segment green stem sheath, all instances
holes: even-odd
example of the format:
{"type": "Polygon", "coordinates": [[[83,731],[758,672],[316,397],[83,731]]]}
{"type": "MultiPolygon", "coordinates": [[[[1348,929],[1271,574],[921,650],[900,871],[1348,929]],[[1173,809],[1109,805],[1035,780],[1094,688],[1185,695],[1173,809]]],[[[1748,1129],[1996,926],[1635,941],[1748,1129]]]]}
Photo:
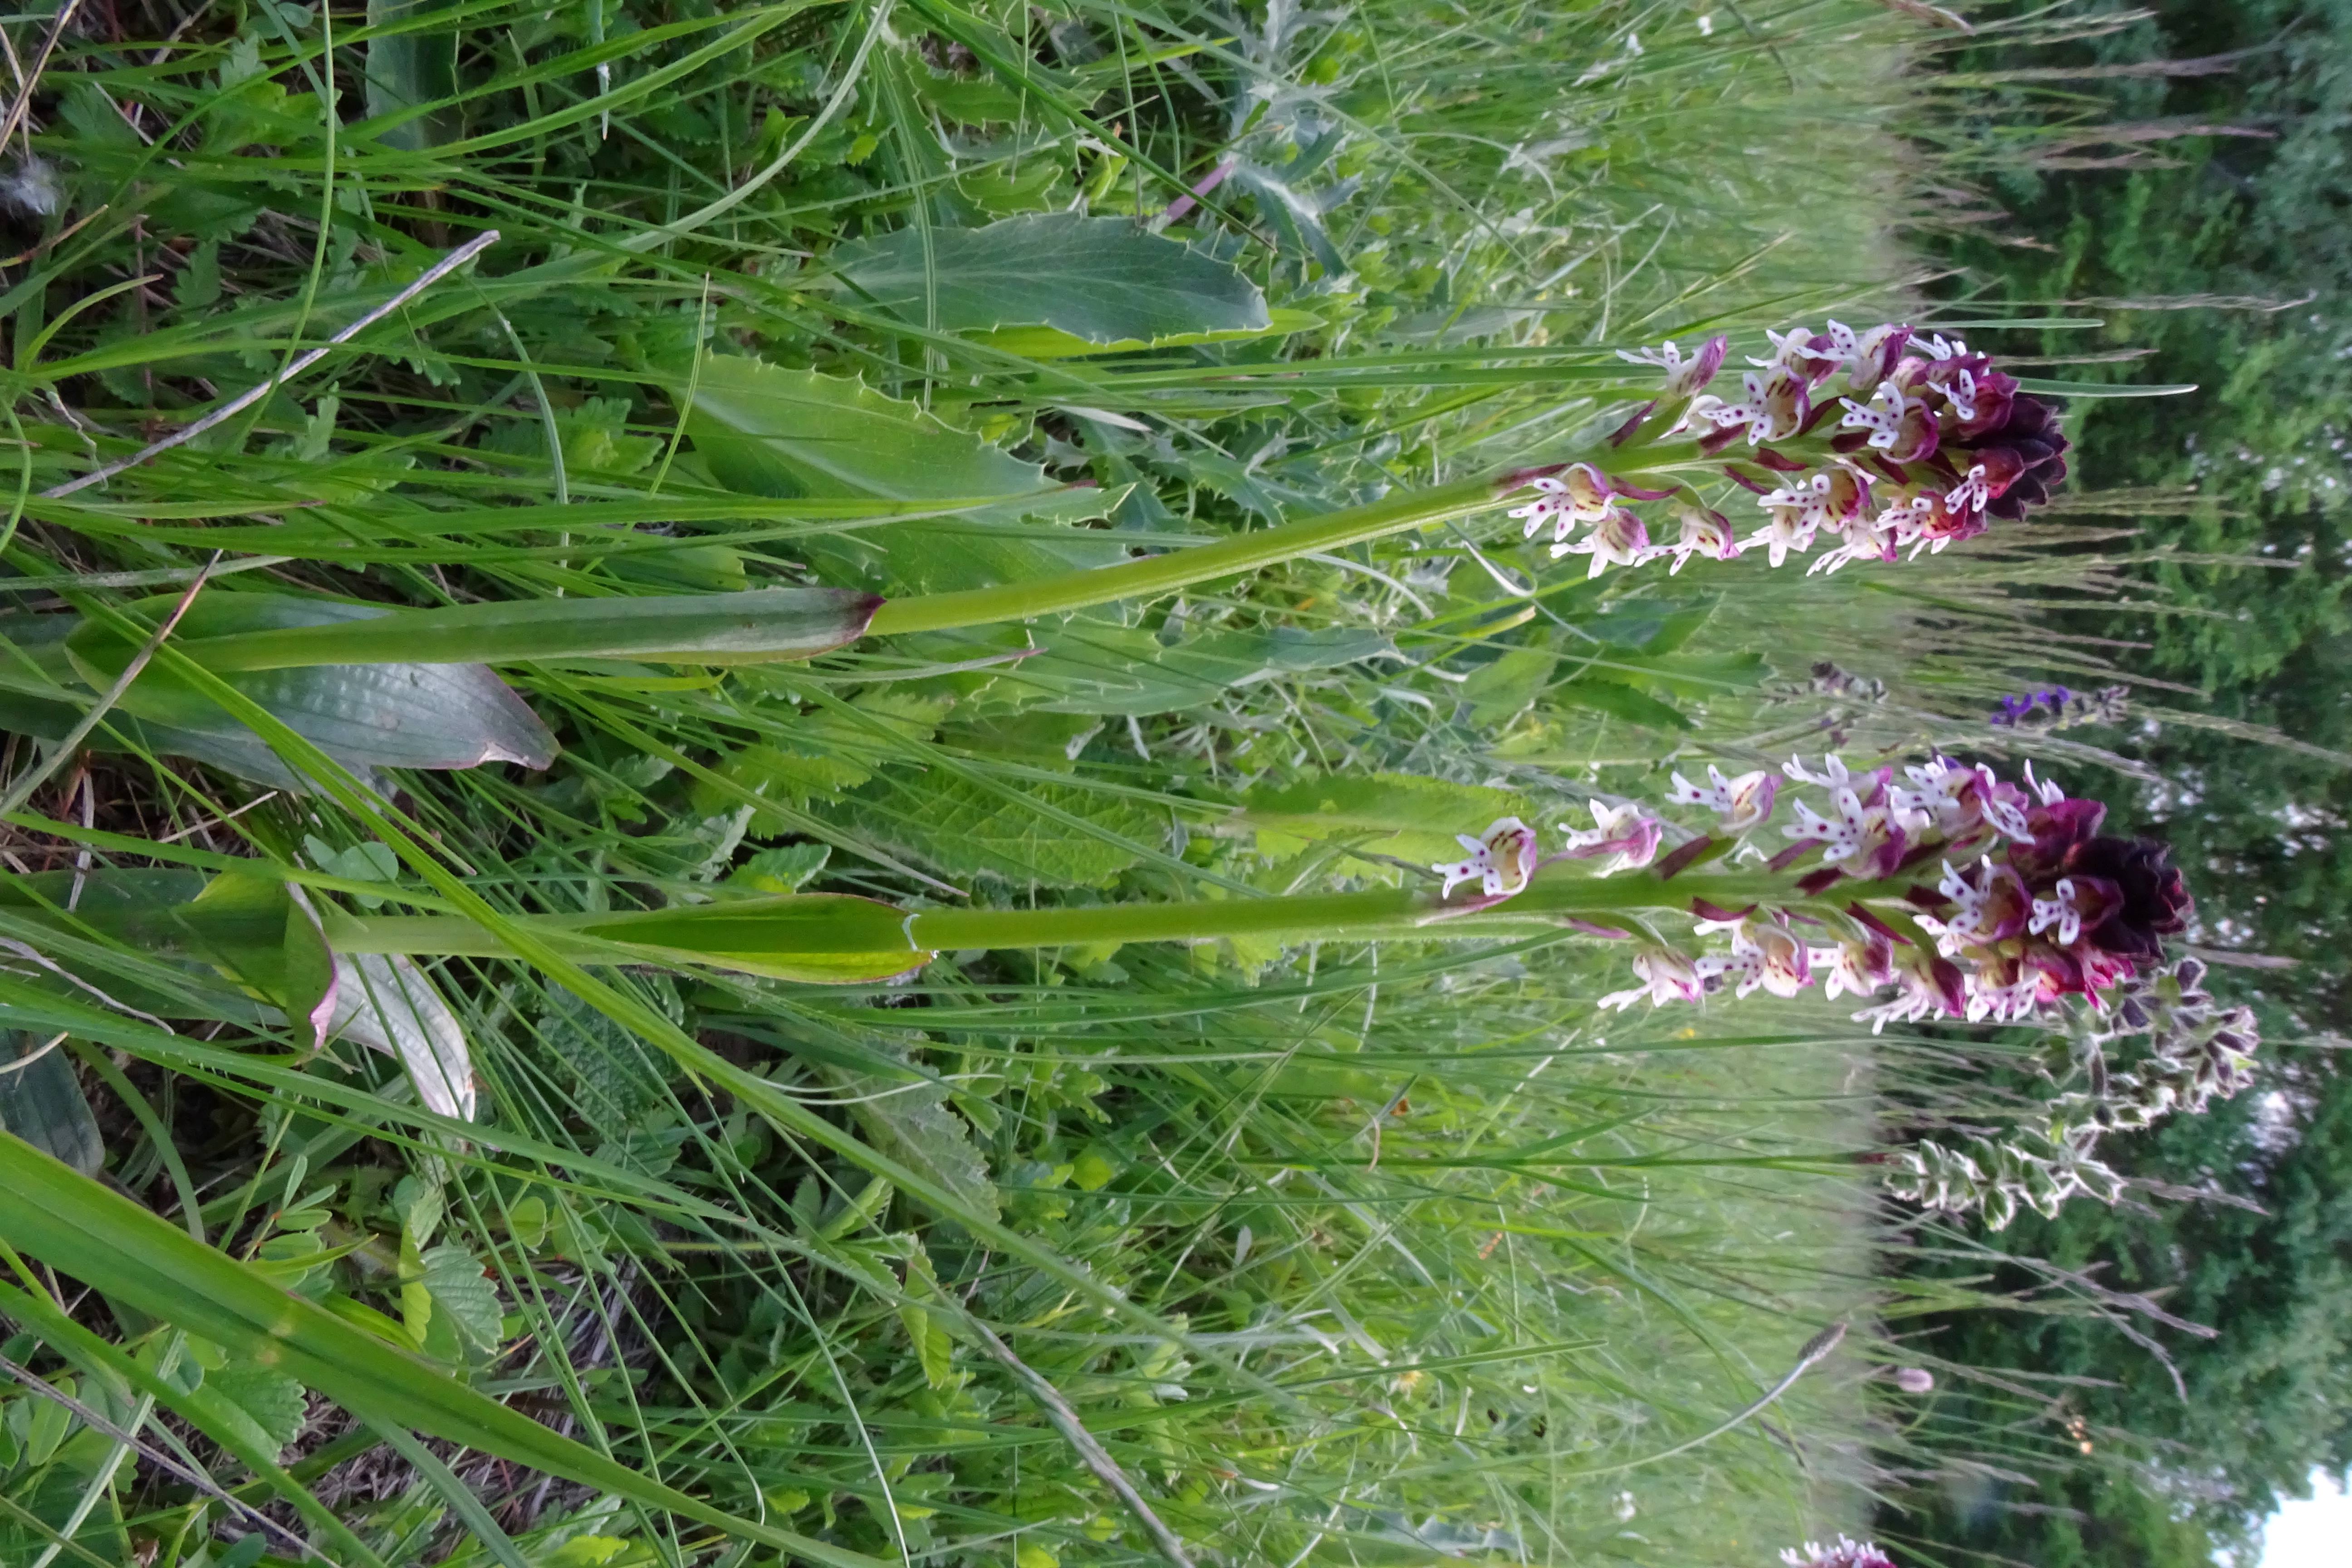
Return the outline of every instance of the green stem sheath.
{"type": "MultiPolygon", "coordinates": [[[[902,915],[860,900],[833,903],[794,896],[640,913],[531,917],[527,923],[550,941],[575,942],[612,961],[637,943],[675,954],[708,953],[722,963],[730,956],[1035,948],[1150,942],[1202,942],[1228,938],[1272,938],[1297,942],[1385,937],[1427,940],[1489,940],[1556,931],[1579,920],[1603,926],[1640,910],[1688,910],[1694,898],[1734,909],[1787,891],[1780,879],[1752,876],[1692,877],[1664,883],[1649,873],[1599,879],[1570,872],[1539,877],[1518,896],[1490,905],[1463,893],[1447,901],[1418,889],[1377,889],[1350,893],[1022,909],[938,909],[902,915]]],[[[327,938],[340,952],[507,956],[508,949],[482,927],[458,917],[329,917],[327,938]]]]}
{"type": "Polygon", "coordinates": [[[878,608],[866,630],[875,636],[956,629],[1069,612],[1129,598],[1161,595],[1213,580],[1268,567],[1308,552],[1324,552],[1476,513],[1496,502],[1509,486],[1509,476],[1491,476],[1408,492],[1383,500],[1246,532],[1214,543],[1027,583],[887,601],[878,608]]]}

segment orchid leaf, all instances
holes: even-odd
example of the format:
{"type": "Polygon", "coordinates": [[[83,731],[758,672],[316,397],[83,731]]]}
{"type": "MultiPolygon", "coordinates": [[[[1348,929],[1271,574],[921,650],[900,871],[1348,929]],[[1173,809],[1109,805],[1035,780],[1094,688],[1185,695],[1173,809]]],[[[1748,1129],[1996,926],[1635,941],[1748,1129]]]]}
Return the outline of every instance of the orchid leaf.
{"type": "MultiPolygon", "coordinates": [[[[375,631],[384,663],[341,659],[330,651],[311,659],[283,659],[278,667],[235,660],[243,638],[293,638],[297,647],[320,648],[305,637],[365,637],[370,624],[392,618],[383,608],[285,595],[223,593],[201,598],[184,616],[174,636],[192,652],[210,644],[227,643],[231,684],[347,766],[459,769],[501,760],[543,769],[557,753],[553,737],[524,701],[491,671],[427,634],[412,634],[399,644],[375,631]],[[453,656],[429,664],[404,661],[425,648],[453,656]]],[[[166,668],[152,662],[121,697],[119,709],[136,720],[241,748],[251,732],[166,668]]],[[[63,650],[75,673],[95,690],[110,689],[146,639],[110,618],[87,617],[63,638],[63,650]]],[[[168,596],[144,600],[128,607],[153,622],[167,616],[176,601],[168,596]]]]}
{"type": "Polygon", "coordinates": [[[324,1043],[337,1004],[337,963],[310,899],[289,884],[255,873],[231,871],[214,878],[186,907],[186,915],[199,931],[205,956],[225,973],[286,1014],[312,1047],[324,1043]]]}
{"type": "Polygon", "coordinates": [[[711,963],[749,973],[816,984],[857,984],[894,978],[919,968],[932,955],[914,949],[906,935],[907,912],[878,901],[845,894],[794,894],[616,917],[583,927],[583,935],[694,962],[711,963]]]}
{"type": "MultiPolygon", "coordinates": [[[[240,607],[232,616],[188,615],[174,647],[215,674],[362,664],[429,670],[481,662],[603,658],[650,658],[719,664],[805,658],[861,637],[878,602],[869,595],[824,588],[778,587],[724,594],[499,601],[420,611],[269,596],[261,611],[240,607]]],[[[68,641],[78,654],[100,635],[85,626],[68,641]]],[[[141,608],[158,609],[169,602],[149,600],[141,608]]]]}

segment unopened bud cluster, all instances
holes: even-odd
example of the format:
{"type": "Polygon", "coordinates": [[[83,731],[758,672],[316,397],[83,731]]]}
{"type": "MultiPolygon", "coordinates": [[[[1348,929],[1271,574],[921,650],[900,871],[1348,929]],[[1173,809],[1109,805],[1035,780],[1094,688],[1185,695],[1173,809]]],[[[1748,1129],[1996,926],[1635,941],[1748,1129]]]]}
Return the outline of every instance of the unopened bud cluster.
{"type": "Polygon", "coordinates": [[[2231,1099],[2251,1081],[2260,1036],[2251,1009],[2221,1007],[2203,988],[2205,965],[2185,957],[2126,981],[2101,1009],[2075,1009],[2056,1043],[2067,1088],[2043,1109],[2046,1121],[2013,1134],[1973,1137],[1959,1148],[1923,1140],[1899,1154],[1891,1190],[1931,1208],[1980,1213],[1989,1229],[2003,1229],[2022,1205],[2052,1217],[2067,1197],[2082,1192],[2111,1204],[2123,1189],[2122,1178],[2092,1155],[2099,1138],[2106,1131],[2141,1130],[2172,1113],[2202,1114],[2214,1098],[2231,1099]]]}
{"type": "Polygon", "coordinates": [[[1769,334],[1775,352],[1742,373],[1737,396],[1717,393],[1729,341],[1710,338],[1687,358],[1674,342],[1620,356],[1664,372],[1661,393],[1618,430],[1602,458],[1519,475],[1537,496],[1511,512],[1531,539],[1549,528],[1553,556],[1589,555],[1591,574],[1671,556],[1676,574],[1696,555],[1724,562],[1761,548],[1776,568],[1825,538],[1836,542],[1808,570],[1833,572],[1851,562],[1935,551],[1985,531],[1990,520],[2019,520],[2064,478],[2066,445],[2055,411],[1963,342],[1888,323],[1860,333],[1834,321],[1825,330],[1769,334]],[[1723,508],[1762,510],[1763,525],[1747,532],[1723,508]],[[1662,502],[1675,525],[1671,543],[1651,528],[1662,502]]]}

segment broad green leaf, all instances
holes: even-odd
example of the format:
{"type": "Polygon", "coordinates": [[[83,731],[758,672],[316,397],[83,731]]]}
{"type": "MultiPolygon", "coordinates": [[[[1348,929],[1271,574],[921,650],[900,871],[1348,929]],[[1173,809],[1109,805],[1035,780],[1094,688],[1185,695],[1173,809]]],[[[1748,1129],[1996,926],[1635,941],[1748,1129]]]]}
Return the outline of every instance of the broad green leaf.
{"type": "MultiPolygon", "coordinates": [[[[457,96],[457,29],[455,24],[442,29],[399,32],[370,38],[366,52],[366,113],[372,121],[421,108],[457,96]]],[[[453,109],[444,108],[415,115],[379,132],[378,140],[390,146],[414,152],[448,142],[457,133],[457,114],[453,109]]],[[[437,0],[368,0],[366,22],[371,29],[398,26],[450,7],[437,0]]]]}
{"type": "Polygon", "coordinates": [[[19,1029],[0,1030],[0,1127],[86,1175],[95,1175],[103,1165],[105,1143],[75,1072],[73,1059],[59,1044],[44,1047],[46,1042],[19,1029]],[[26,1061],[28,1054],[42,1049],[38,1060],[26,1061]]]}
{"type": "Polygon", "coordinates": [[[1244,340],[1274,334],[1285,335],[1317,331],[1326,325],[1322,316],[1287,307],[1268,310],[1268,326],[1255,331],[1218,331],[1170,334],[1150,342],[1131,338],[1100,344],[1049,326],[1016,326],[972,334],[974,342],[1032,360],[1051,360],[1154,347],[1161,349],[1244,340]]]}
{"type": "MultiPolygon", "coordinates": [[[[779,587],[713,595],[542,598],[411,611],[254,595],[268,608],[241,607],[199,620],[193,607],[175,647],[215,675],[352,663],[430,670],[487,662],[595,658],[648,658],[716,664],[806,658],[861,637],[878,602],[870,595],[826,588],[779,587]]],[[[100,635],[87,626],[68,640],[70,648],[100,635]]],[[[149,600],[142,608],[167,612],[167,600],[149,600]]],[[[143,674],[134,692],[156,677],[143,674]]],[[[119,672],[127,650],[111,662],[119,672]]]]}
{"type": "Polygon", "coordinates": [[[1605,669],[1596,670],[1594,676],[1651,689],[1668,697],[1703,700],[1756,688],[1770,678],[1773,669],[1761,654],[1749,652],[1717,652],[1631,658],[1612,656],[1605,669]]]}
{"type": "Polygon", "coordinates": [[[776,366],[745,356],[719,356],[704,361],[697,374],[686,429],[719,484],[738,492],[775,497],[877,497],[899,500],[986,500],[1036,492],[1049,487],[1041,468],[941,422],[911,404],[887,397],[853,380],[776,366]]]}
{"type": "MultiPolygon", "coordinates": [[[[25,733],[53,742],[63,741],[86,713],[89,695],[63,650],[63,638],[79,624],[73,616],[0,616],[0,634],[48,669],[53,680],[82,691],[86,700],[79,704],[24,689],[36,683],[21,670],[0,665],[0,731],[25,733]]],[[[270,787],[299,791],[305,784],[257,736],[246,729],[189,730],[141,720],[118,705],[85,742],[93,750],[113,752],[133,748],[153,754],[186,756],[270,787]]],[[[345,764],[373,784],[377,782],[373,768],[356,763],[345,764]]]]}
{"type": "Polygon", "coordinates": [[[1185,333],[1264,331],[1271,323],[1262,293],[1237,268],[1123,219],[1052,213],[1008,218],[977,229],[909,229],[838,247],[832,258],[842,275],[861,292],[902,319],[951,331],[984,331],[1013,326],[1046,326],[1092,345],[1158,342],[1185,333]]]}
{"type": "Polygon", "coordinates": [[[1472,704],[1470,722],[1480,729],[1496,728],[1529,707],[1549,686],[1559,656],[1550,650],[1532,647],[1509,647],[1492,661],[1474,669],[1458,689],[1460,696],[1472,704]]]}
{"type": "Polygon", "coordinates": [[[245,1265],[194,1240],[141,1206],[9,1135],[0,1134],[0,1184],[11,1196],[0,1208],[0,1239],[151,1317],[179,1326],[280,1371],[378,1423],[409,1427],[835,1568],[879,1568],[876,1559],[786,1531],[744,1520],[663,1484],[483,1395],[302,1298],[268,1282],[245,1265]]]}

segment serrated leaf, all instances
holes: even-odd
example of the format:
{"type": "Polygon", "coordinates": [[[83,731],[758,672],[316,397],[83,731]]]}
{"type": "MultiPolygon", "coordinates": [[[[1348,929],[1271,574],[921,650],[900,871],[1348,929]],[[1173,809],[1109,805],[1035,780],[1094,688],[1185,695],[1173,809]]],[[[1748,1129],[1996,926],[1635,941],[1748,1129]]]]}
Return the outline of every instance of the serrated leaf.
{"type": "MultiPolygon", "coordinates": [[[[888,742],[892,733],[915,741],[929,741],[951,702],[944,696],[886,691],[859,697],[853,705],[873,721],[871,725],[847,714],[827,710],[803,714],[771,745],[753,745],[730,755],[718,770],[722,776],[765,797],[799,804],[814,796],[831,798],[868,781],[877,765],[900,754],[888,742]]],[[[708,814],[726,810],[731,798],[699,780],[690,795],[697,808],[708,814]]],[[[790,826],[780,819],[755,817],[753,826],[766,831],[786,831],[790,826]]]]}
{"type": "Polygon", "coordinates": [[[446,1317],[474,1349],[489,1351],[499,1343],[502,1310],[494,1287],[479,1260],[463,1247],[446,1242],[422,1252],[423,1287],[431,1297],[436,1317],[446,1317]]]}
{"type": "Polygon", "coordinates": [[[667,1060],[648,1053],[621,1026],[564,990],[552,989],[537,1021],[538,1038],[556,1062],[576,1081],[581,1098],[579,1111],[592,1125],[611,1127],[632,1125],[662,1099],[667,1060]]]}
{"type": "Polygon", "coordinates": [[[247,1361],[233,1361],[205,1376],[205,1385],[223,1397],[243,1419],[244,1435],[257,1447],[274,1454],[294,1441],[303,1429],[308,1415],[307,1393],[298,1380],[247,1361]]]}
{"type": "Polygon", "coordinates": [[[1029,782],[1009,797],[969,779],[934,773],[913,784],[887,775],[825,813],[879,843],[897,848],[951,876],[981,876],[1018,887],[1103,887],[1140,859],[1142,851],[1087,833],[1034,809],[1038,804],[1086,820],[1118,837],[1156,846],[1166,838],[1166,821],[1135,803],[1068,785],[1029,782]]]}
{"type": "Polygon", "coordinates": [[[952,1339],[927,1310],[916,1305],[900,1306],[899,1318],[908,1331],[928,1386],[934,1389],[947,1388],[952,1384],[952,1339]]]}
{"type": "Polygon", "coordinates": [[[910,1087],[906,1075],[914,1071],[903,1048],[877,1038],[848,1037],[836,1045],[867,1047],[885,1070],[863,1071],[835,1065],[837,1059],[808,1058],[819,1075],[842,1091],[872,1147],[924,1174],[993,1221],[1001,1212],[996,1188],[962,1119],[949,1105],[945,1088],[934,1081],[919,1080],[910,1087]]]}
{"type": "Polygon", "coordinates": [[[895,400],[851,380],[731,355],[707,359],[697,374],[686,428],[719,483],[740,493],[778,497],[877,497],[899,500],[990,500],[1047,489],[1044,470],[939,420],[911,404],[895,400]]]}
{"type": "Polygon", "coordinates": [[[747,858],[728,878],[728,885],[773,894],[796,892],[824,869],[830,858],[831,847],[817,843],[805,843],[759,851],[747,858]]]}
{"type": "Polygon", "coordinates": [[[895,315],[950,331],[986,331],[1011,326],[1045,326],[1093,345],[1149,344],[1188,333],[1263,331],[1271,324],[1263,294],[1237,268],[1124,219],[1052,213],[1011,217],[979,228],[900,231],[837,247],[834,264],[855,288],[895,315]]]}

